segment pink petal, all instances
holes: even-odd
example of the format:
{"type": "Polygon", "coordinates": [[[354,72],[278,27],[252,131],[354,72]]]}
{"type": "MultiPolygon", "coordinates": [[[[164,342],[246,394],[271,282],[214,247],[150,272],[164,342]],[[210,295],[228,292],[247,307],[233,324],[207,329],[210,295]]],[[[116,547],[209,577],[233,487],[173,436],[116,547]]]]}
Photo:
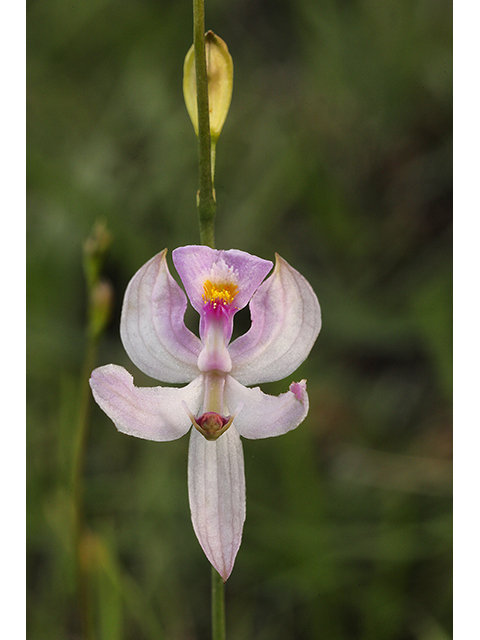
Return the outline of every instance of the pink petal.
{"type": "Polygon", "coordinates": [[[111,364],[96,369],[92,372],[90,383],[95,400],[103,410],[112,420],[119,431],[126,434],[153,441],[167,441],[179,438],[187,432],[191,425],[190,419],[182,405],[183,401],[194,415],[198,412],[203,400],[203,379],[200,375],[184,388],[154,387],[135,388],[132,376],[122,367],[111,364]]]}
{"type": "Polygon", "coordinates": [[[244,384],[248,385],[279,380],[293,373],[307,357],[317,337],[321,327],[321,312],[317,297],[307,280],[284,260],[276,254],[276,264],[274,272],[259,288],[251,300],[250,307],[252,322],[250,330],[232,342],[229,349],[233,365],[231,375],[244,384]]]}
{"type": "Polygon", "coordinates": [[[193,307],[200,313],[204,307],[203,292],[204,282],[209,279],[213,265],[223,260],[227,267],[231,267],[236,275],[238,292],[234,300],[235,307],[240,310],[248,303],[251,297],[273,266],[272,262],[257,257],[239,250],[215,250],[208,247],[191,245],[175,249],[172,253],[173,262],[185,287],[188,296],[193,307]]]}
{"type": "Polygon", "coordinates": [[[198,376],[197,361],[202,345],[198,337],[186,328],[183,320],[187,303],[185,294],[169,273],[166,257],[166,249],[149,261],[137,272],[128,285],[123,304],[120,331],[123,344],[131,360],[145,373],[158,380],[175,383],[189,382],[198,376]]]}
{"type": "Polygon", "coordinates": [[[208,559],[222,577],[225,582],[232,571],[236,555],[240,546],[245,515],[245,483],[242,445],[238,434],[233,425],[216,441],[207,441],[196,429],[192,429],[190,440],[188,468],[188,482],[190,506],[194,530],[202,548],[208,559]]]}
{"type": "Polygon", "coordinates": [[[241,436],[254,439],[271,437],[284,434],[298,426],[305,418],[308,412],[309,405],[305,379],[299,383],[291,383],[289,391],[278,396],[273,396],[263,393],[259,387],[247,388],[230,376],[227,376],[225,388],[225,400],[231,412],[235,414],[234,425],[241,436]]]}

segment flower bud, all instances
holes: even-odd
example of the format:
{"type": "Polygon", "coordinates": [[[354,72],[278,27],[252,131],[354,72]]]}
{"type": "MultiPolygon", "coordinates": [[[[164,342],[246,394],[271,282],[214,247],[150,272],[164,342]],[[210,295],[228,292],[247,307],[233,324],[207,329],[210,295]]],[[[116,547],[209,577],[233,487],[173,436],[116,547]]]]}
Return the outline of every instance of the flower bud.
{"type": "MultiPolygon", "coordinates": [[[[212,32],[208,31],[205,35],[205,47],[207,71],[210,129],[211,138],[215,143],[218,138],[222,129],[229,110],[233,87],[233,62],[226,43],[212,32]]],[[[183,89],[186,106],[197,135],[198,135],[198,121],[196,83],[195,60],[194,46],[192,45],[185,58],[184,67],[183,89]]]]}
{"type": "Polygon", "coordinates": [[[95,285],[100,277],[101,271],[106,254],[112,240],[111,235],[106,226],[105,222],[100,220],[96,222],[89,237],[85,240],[83,248],[83,263],[88,289],[91,290],[95,285]]]}

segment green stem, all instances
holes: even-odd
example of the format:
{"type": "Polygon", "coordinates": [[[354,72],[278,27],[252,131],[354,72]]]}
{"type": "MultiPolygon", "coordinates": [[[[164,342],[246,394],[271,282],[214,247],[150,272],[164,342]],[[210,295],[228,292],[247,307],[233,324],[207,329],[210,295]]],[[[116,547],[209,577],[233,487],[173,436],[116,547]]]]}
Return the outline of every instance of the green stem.
{"type": "Polygon", "coordinates": [[[83,550],[84,546],[85,527],[83,497],[84,499],[84,488],[83,475],[89,428],[90,395],[89,378],[96,360],[98,340],[89,336],[80,382],[80,402],[73,462],[72,487],[74,529],[74,544],[75,548],[81,628],[84,640],[93,640],[95,636],[92,607],[89,590],[88,569],[85,564],[84,554],[83,550]]]}
{"type": "Polygon", "coordinates": [[[226,638],[225,611],[224,596],[224,581],[212,565],[211,575],[212,579],[212,640],[225,640],[226,638]]]}
{"type": "MultiPolygon", "coordinates": [[[[215,145],[212,145],[210,130],[208,95],[208,81],[205,48],[205,21],[204,0],[193,0],[194,43],[198,120],[199,191],[197,197],[197,206],[200,230],[200,237],[201,243],[214,249],[215,245],[214,227],[215,223],[216,205],[213,186],[213,170],[215,159],[215,145]]],[[[212,587],[212,640],[226,640],[224,591],[224,581],[212,565],[211,573],[212,587]]]]}
{"type": "Polygon", "coordinates": [[[216,203],[213,189],[211,143],[208,97],[208,83],[205,48],[205,21],[204,0],[193,0],[194,45],[198,118],[198,147],[199,169],[199,188],[197,198],[197,206],[200,230],[200,243],[215,248],[214,231],[216,208],[216,203]]]}

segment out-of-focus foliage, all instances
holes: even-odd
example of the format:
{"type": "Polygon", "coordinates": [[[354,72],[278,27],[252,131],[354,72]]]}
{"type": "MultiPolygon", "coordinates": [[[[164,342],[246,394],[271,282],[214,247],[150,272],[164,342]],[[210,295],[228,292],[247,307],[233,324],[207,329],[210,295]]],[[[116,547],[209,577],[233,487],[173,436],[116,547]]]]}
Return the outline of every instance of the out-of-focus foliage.
{"type": "MultiPolygon", "coordinates": [[[[226,589],[228,639],[285,640],[443,640],[451,637],[451,5],[443,0],[233,0],[206,0],[206,26],[226,40],[235,64],[233,100],[217,151],[216,186],[218,206],[217,247],[240,248],[272,260],[275,250],[309,278],[322,304],[324,327],[310,357],[294,377],[307,377],[312,406],[306,422],[294,432],[270,441],[244,441],[247,481],[247,516],[243,543],[226,589]]],[[[66,640],[80,637],[71,532],[70,482],[79,400],[79,377],[85,355],[86,293],[82,270],[82,245],[97,219],[104,219],[113,239],[104,271],[115,289],[115,312],[100,347],[97,364],[120,363],[135,373],[138,384],[149,383],[130,363],[120,344],[118,326],[123,291],[134,272],[158,250],[198,242],[195,202],[197,183],[196,139],[181,96],[183,60],[192,40],[191,3],[175,0],[30,0],[28,12],[28,636],[33,640],[66,640]]],[[[85,518],[91,534],[82,542],[91,580],[97,638],[113,640],[201,640],[209,637],[209,567],[191,530],[186,491],[187,438],[163,445],[121,436],[98,407],[92,407],[85,471],[85,518]]],[[[286,391],[289,381],[264,386],[265,391],[286,391]]],[[[249,316],[242,313],[238,325],[245,330],[249,316]]]]}

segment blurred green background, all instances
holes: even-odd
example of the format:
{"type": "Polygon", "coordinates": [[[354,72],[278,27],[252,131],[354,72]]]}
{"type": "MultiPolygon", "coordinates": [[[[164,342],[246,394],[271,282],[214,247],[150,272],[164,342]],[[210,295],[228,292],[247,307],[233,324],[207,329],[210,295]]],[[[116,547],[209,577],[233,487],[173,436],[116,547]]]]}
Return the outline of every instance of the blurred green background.
{"type": "MultiPolygon", "coordinates": [[[[307,378],[312,408],[304,424],[280,439],[244,442],[247,483],[247,515],[242,546],[226,589],[228,640],[442,640],[451,638],[451,279],[451,123],[452,115],[451,4],[443,0],[206,0],[206,26],[226,40],[235,63],[234,100],[217,149],[217,247],[239,248],[271,260],[276,250],[311,281],[322,305],[323,329],[311,355],[291,379],[307,378]]],[[[153,384],[129,362],[119,339],[119,317],[124,289],[135,271],[159,250],[198,242],[195,202],[197,183],[196,140],[182,100],[182,65],[192,39],[191,3],[177,0],[30,0],[28,7],[28,309],[27,626],[31,640],[72,640],[81,637],[72,532],[71,478],[86,341],[87,296],[82,268],[82,246],[97,219],[104,219],[113,238],[103,272],[115,290],[114,314],[99,347],[97,364],[118,363],[135,373],[137,384],[153,384]]],[[[84,517],[89,531],[82,544],[96,638],[112,640],[202,640],[210,637],[210,569],[193,533],[189,517],[186,480],[187,437],[164,445],[122,436],[97,406],[91,406],[84,479],[84,517]]],[[[271,394],[286,390],[291,380],[263,386],[271,394]]]]}

